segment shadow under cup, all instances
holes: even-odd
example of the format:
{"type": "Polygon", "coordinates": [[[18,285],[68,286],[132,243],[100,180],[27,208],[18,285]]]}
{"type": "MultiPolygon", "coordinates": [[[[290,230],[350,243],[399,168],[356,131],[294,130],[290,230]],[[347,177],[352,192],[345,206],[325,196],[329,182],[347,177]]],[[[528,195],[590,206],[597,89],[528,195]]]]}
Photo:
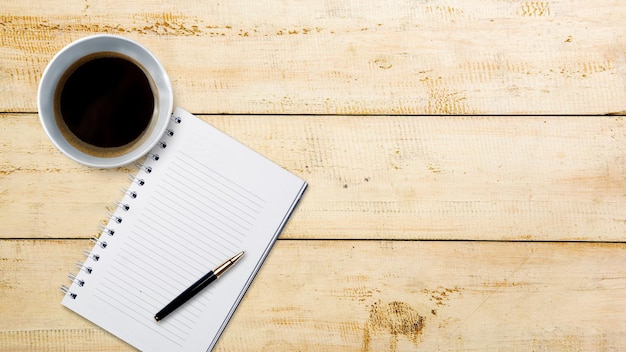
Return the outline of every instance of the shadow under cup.
{"type": "Polygon", "coordinates": [[[158,142],[166,129],[173,107],[173,98],[170,80],[162,65],[144,46],[124,37],[109,35],[96,35],[73,42],[57,53],[47,66],[39,85],[38,102],[40,120],[48,136],[58,149],[73,160],[89,166],[107,168],[121,166],[137,160],[149,152],[158,142]]]}

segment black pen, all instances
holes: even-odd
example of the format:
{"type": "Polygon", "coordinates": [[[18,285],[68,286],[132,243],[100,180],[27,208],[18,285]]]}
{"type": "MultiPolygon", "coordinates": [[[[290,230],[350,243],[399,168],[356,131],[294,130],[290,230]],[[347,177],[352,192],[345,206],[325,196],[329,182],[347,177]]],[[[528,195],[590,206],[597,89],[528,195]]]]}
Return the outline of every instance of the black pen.
{"type": "Polygon", "coordinates": [[[244,254],[243,250],[216,268],[205,275],[183,292],[171,302],[165,306],[162,310],[155,314],[154,318],[156,321],[160,321],[172,312],[198,293],[212,282],[214,281],[237,262],[244,254]]]}

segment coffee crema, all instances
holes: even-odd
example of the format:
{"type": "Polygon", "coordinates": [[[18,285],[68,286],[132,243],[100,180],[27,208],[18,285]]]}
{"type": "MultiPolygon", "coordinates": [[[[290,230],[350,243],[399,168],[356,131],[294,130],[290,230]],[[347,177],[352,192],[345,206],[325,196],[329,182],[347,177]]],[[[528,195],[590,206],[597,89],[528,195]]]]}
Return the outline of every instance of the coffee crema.
{"type": "Polygon", "coordinates": [[[61,131],[69,136],[68,140],[81,150],[90,154],[107,157],[120,155],[139,142],[149,129],[155,112],[155,96],[151,80],[138,65],[129,59],[116,54],[99,53],[80,61],[67,71],[61,81],[55,94],[57,105],[57,116],[61,116],[62,124],[68,131],[61,131]]]}

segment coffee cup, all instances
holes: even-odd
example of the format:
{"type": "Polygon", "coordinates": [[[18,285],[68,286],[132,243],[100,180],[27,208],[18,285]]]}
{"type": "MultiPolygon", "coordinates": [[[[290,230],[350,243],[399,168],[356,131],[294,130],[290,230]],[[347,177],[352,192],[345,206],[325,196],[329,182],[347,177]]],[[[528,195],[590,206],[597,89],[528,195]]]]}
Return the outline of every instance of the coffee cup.
{"type": "Polygon", "coordinates": [[[40,120],[45,131],[52,142],[60,151],[73,160],[92,167],[111,168],[126,165],[146,155],[160,140],[168,124],[173,108],[173,94],[170,80],[164,68],[153,54],[137,42],[121,36],[111,35],[94,35],[72,42],[54,56],[43,73],[38,90],[38,108],[40,120]]]}

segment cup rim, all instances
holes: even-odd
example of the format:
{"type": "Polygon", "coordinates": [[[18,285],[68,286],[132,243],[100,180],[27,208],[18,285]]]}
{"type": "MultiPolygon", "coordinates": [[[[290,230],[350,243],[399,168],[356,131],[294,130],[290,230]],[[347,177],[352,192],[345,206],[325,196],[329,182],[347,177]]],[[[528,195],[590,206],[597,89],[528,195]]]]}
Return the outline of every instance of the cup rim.
{"type": "Polygon", "coordinates": [[[47,135],[54,145],[64,154],[75,161],[91,167],[112,168],[129,164],[146,155],[159,142],[167,127],[173,108],[173,93],[170,79],[161,63],[146,47],[131,39],[122,36],[107,34],[98,34],[81,38],[69,44],[55,54],[44,70],[38,89],[38,110],[40,121],[47,135]],[[61,133],[54,115],[54,96],[57,84],[66,71],[78,60],[86,56],[101,52],[112,52],[126,56],[140,63],[150,76],[156,87],[158,99],[158,113],[157,120],[149,136],[138,146],[127,153],[113,157],[100,157],[88,154],[74,147],[61,133]]]}

